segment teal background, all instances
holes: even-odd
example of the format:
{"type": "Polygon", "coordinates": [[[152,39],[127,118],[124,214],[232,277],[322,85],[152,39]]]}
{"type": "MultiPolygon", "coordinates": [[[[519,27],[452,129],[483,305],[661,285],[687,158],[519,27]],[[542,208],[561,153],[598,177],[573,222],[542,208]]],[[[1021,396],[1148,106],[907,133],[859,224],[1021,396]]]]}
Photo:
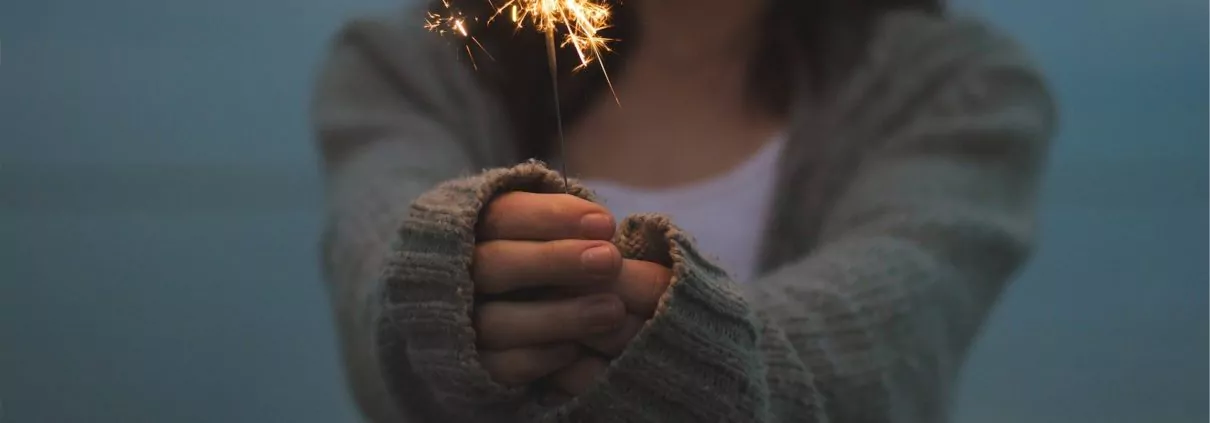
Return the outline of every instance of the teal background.
{"type": "MultiPolygon", "coordinates": [[[[320,197],[305,113],[309,89],[326,37],[351,13],[392,5],[388,0],[111,0],[107,1],[15,0],[0,7],[0,422],[350,422],[357,417],[342,385],[332,329],[316,264],[320,197]]],[[[960,384],[957,423],[1078,422],[1202,423],[1207,421],[1208,328],[1207,307],[1207,3],[1199,0],[987,0],[957,5],[985,15],[1022,39],[1049,73],[1063,109],[1063,123],[1048,173],[1042,211],[1044,236],[1038,254],[1004,298],[975,349],[960,384]]]]}

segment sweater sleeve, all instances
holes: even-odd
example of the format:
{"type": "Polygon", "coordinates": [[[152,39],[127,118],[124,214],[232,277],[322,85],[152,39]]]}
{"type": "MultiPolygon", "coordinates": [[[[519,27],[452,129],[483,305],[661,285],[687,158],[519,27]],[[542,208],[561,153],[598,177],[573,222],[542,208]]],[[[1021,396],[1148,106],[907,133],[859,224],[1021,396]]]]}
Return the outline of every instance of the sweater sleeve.
{"type": "Polygon", "coordinates": [[[770,323],[781,329],[823,394],[826,414],[833,421],[894,422],[946,422],[954,381],[970,346],[1005,285],[1033,250],[1037,191],[1055,125],[1055,107],[1041,76],[1023,51],[1010,40],[978,23],[946,24],[904,22],[917,32],[913,40],[893,42],[884,69],[916,73],[923,86],[890,108],[903,114],[864,138],[851,139],[867,146],[825,220],[815,249],[808,255],[747,286],[747,296],[770,323]]]}
{"type": "Polygon", "coordinates": [[[494,123],[484,120],[489,103],[481,97],[464,70],[428,32],[417,29],[423,20],[393,17],[351,20],[336,36],[320,74],[312,107],[312,116],[323,161],[327,208],[322,253],[323,268],[342,346],[343,361],[356,402],[371,422],[425,421],[400,415],[423,415],[429,402],[422,388],[406,383],[399,384],[407,393],[399,402],[389,396],[373,345],[373,322],[379,312],[376,287],[395,232],[406,216],[410,202],[439,183],[489,165],[493,146],[487,145],[494,123]]]}
{"type": "MultiPolygon", "coordinates": [[[[727,421],[753,423],[800,419],[823,421],[822,394],[788,338],[749,301],[723,270],[698,254],[690,237],[675,227],[667,217],[651,214],[624,218],[614,242],[625,257],[664,264],[672,269],[672,280],[653,317],[588,392],[561,404],[551,405],[539,386],[507,387],[494,382],[479,360],[473,326],[474,284],[469,275],[475,242],[474,228],[484,207],[496,196],[511,191],[563,193],[562,177],[539,163],[532,162],[445,182],[415,199],[397,233],[378,288],[381,302],[375,345],[391,394],[400,402],[411,400],[408,387],[422,386],[431,407],[427,416],[431,421],[516,422],[654,422],[727,421]]],[[[570,193],[591,200],[591,193],[573,180],[570,193]]]]}
{"type": "MultiPolygon", "coordinates": [[[[919,89],[864,109],[849,126],[860,129],[861,155],[823,225],[819,241],[809,254],[742,288],[697,253],[690,238],[661,216],[645,215],[625,219],[616,242],[626,256],[664,263],[672,268],[673,279],[654,316],[588,391],[559,405],[542,404],[534,387],[505,387],[494,383],[479,362],[471,320],[475,294],[469,271],[478,214],[493,197],[506,191],[562,192],[561,178],[539,164],[530,163],[448,181],[426,191],[427,183],[413,185],[414,192],[387,195],[390,219],[337,218],[337,222],[378,222],[374,229],[390,236],[355,254],[354,247],[329,248],[347,261],[368,260],[381,248],[390,252],[380,260],[355,267],[352,322],[359,336],[352,344],[377,361],[372,374],[387,399],[427,421],[709,422],[929,422],[943,420],[951,383],[973,337],[1012,272],[1025,258],[1031,244],[1036,180],[1052,130],[1053,108],[1037,73],[1011,44],[977,31],[922,30],[911,41],[930,37],[961,41],[947,48],[919,51],[905,36],[892,51],[876,49],[884,71],[908,73],[919,89]],[[920,53],[940,50],[939,58],[920,53]]],[[[331,242],[357,246],[360,236],[342,236],[338,225],[331,242]]],[[[364,184],[350,182],[343,195],[365,192],[364,184]]],[[[382,189],[396,189],[399,180],[383,177],[382,189]]],[[[888,92],[903,88],[890,84],[869,84],[888,92]]],[[[366,207],[338,214],[359,217],[366,207]]],[[[384,194],[362,196],[376,205],[384,194]]],[[[590,197],[578,184],[571,193],[590,197]]],[[[383,162],[368,169],[401,165],[383,162]]],[[[849,93],[856,98],[878,93],[849,93]]]]}
{"type": "Polygon", "coordinates": [[[873,128],[850,124],[866,134],[855,168],[831,208],[815,248],[805,256],[739,288],[697,254],[686,237],[665,221],[645,219],[645,245],[662,245],[675,275],[658,312],[592,389],[543,417],[552,421],[917,422],[945,422],[954,378],[975,335],[1006,283],[1031,250],[1038,178],[1054,125],[1053,106],[1040,76],[1015,45],[980,26],[938,26],[916,21],[913,40],[896,40],[893,51],[882,51],[888,72],[906,72],[913,77],[914,91],[889,83],[881,88],[904,95],[865,110],[886,112],[873,128]]]}

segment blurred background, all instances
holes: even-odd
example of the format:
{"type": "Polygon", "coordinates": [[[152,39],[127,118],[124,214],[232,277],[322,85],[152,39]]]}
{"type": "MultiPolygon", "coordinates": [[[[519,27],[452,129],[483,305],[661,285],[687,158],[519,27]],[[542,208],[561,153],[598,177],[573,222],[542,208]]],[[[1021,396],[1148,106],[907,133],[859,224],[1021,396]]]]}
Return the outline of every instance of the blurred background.
{"type": "MultiPolygon", "coordinates": [[[[305,114],[311,83],[328,37],[342,20],[356,13],[397,5],[399,0],[111,0],[107,1],[15,0],[0,6],[0,422],[354,422],[358,416],[344,389],[324,290],[316,267],[321,192],[305,114]]],[[[1207,51],[1207,2],[1200,0],[986,0],[957,2],[958,9],[981,14],[1021,38],[1048,71],[1063,108],[1063,125],[1047,178],[1043,208],[1044,237],[1039,253],[1004,298],[975,349],[960,386],[956,422],[1086,422],[1201,423],[1207,421],[1208,315],[1207,51]]]]}

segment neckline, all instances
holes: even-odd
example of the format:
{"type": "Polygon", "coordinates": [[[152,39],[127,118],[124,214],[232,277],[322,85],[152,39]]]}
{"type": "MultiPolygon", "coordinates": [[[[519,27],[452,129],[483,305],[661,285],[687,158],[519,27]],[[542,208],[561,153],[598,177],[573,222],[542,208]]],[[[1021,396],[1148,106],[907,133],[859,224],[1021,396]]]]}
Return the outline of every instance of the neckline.
{"type": "Polygon", "coordinates": [[[695,182],[663,188],[645,188],[604,180],[589,179],[581,181],[596,191],[622,191],[628,195],[645,199],[654,197],[658,197],[665,201],[681,203],[690,203],[705,199],[716,200],[718,192],[728,192],[751,185],[763,174],[774,169],[781,153],[787,143],[788,136],[783,132],[778,132],[767,143],[737,166],[723,173],[695,182]]]}

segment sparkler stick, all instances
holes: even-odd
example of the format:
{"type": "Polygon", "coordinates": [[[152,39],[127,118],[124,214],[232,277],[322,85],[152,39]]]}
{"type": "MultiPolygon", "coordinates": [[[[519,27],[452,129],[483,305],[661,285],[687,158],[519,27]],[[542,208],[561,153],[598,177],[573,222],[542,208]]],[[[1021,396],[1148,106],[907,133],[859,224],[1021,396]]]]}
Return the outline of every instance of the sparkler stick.
{"type": "MultiPolygon", "coordinates": [[[[570,46],[578,55],[580,63],[574,70],[584,69],[594,61],[598,63],[616,103],[620,103],[603,64],[602,53],[609,51],[608,42],[613,41],[599,35],[600,31],[608,27],[610,8],[601,0],[508,0],[499,8],[489,0],[485,0],[495,8],[495,13],[487,21],[488,25],[507,11],[519,31],[527,23],[545,34],[546,50],[554,98],[556,125],[560,152],[561,172],[563,176],[565,192],[569,192],[566,158],[566,147],[559,95],[556,51],[559,46],[570,46]],[[561,27],[566,34],[561,45],[556,44],[556,33],[561,27]]],[[[443,0],[446,14],[430,13],[425,27],[440,34],[453,33],[469,39],[487,53],[486,49],[467,30],[468,19],[452,7],[448,0],[443,0]]],[[[473,67],[477,69],[469,45],[465,46],[473,67]]],[[[469,20],[477,23],[480,19],[476,17],[469,20]]]]}
{"type": "Polygon", "coordinates": [[[554,34],[554,30],[546,30],[545,35],[549,71],[552,84],[557,132],[559,142],[560,156],[560,169],[563,179],[565,193],[570,193],[567,170],[567,156],[559,94],[557,74],[557,60],[554,34]]]}

